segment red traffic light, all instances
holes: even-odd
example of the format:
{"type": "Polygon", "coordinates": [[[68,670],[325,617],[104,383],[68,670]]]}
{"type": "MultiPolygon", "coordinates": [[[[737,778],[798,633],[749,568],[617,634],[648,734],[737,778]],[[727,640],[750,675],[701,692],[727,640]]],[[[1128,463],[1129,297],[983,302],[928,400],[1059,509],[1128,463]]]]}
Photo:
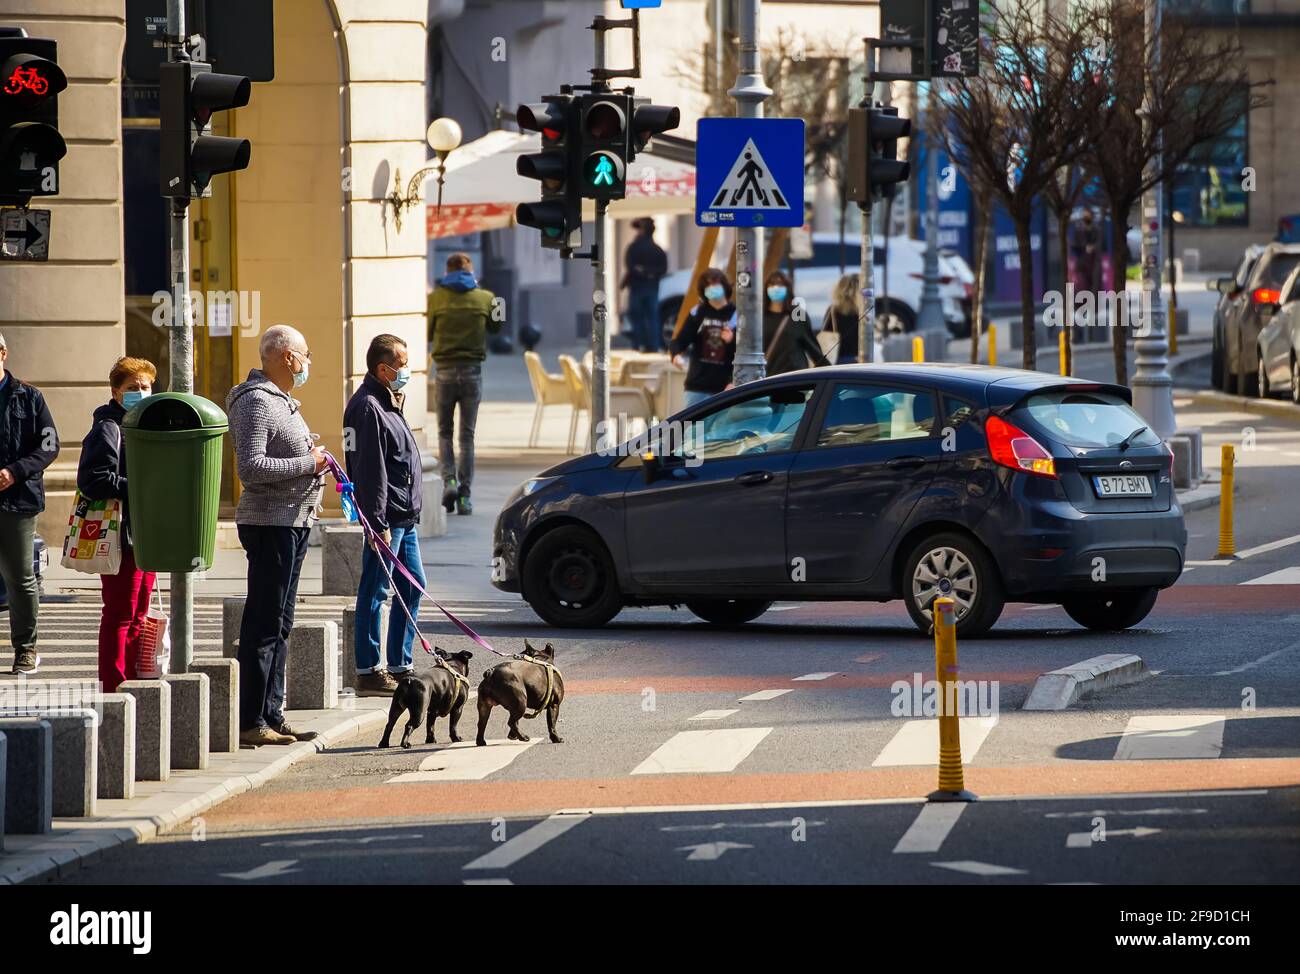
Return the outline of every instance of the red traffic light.
{"type": "Polygon", "coordinates": [[[623,108],[611,101],[601,100],[589,106],[583,120],[583,125],[586,136],[594,140],[602,140],[615,139],[623,132],[626,125],[626,118],[623,108]]]}
{"type": "Polygon", "coordinates": [[[27,53],[17,53],[6,59],[0,69],[0,96],[7,100],[12,99],[31,102],[58,94],[67,88],[66,76],[58,65],[38,55],[27,53]]]}
{"type": "Polygon", "coordinates": [[[546,140],[554,142],[564,137],[567,123],[565,112],[566,105],[564,100],[549,100],[541,103],[519,105],[516,110],[516,120],[521,130],[540,132],[546,140]]]}

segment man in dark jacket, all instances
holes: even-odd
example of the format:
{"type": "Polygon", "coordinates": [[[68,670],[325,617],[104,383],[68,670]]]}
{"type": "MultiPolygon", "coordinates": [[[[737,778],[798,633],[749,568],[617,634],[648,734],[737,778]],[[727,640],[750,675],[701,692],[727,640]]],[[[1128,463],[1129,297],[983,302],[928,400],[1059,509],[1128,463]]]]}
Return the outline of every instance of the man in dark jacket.
{"type": "Polygon", "coordinates": [[[637,234],[625,251],[625,272],[621,286],[628,288],[629,297],[627,311],[632,327],[632,341],[638,351],[657,352],[662,348],[662,332],[659,321],[658,298],[660,280],[667,274],[667,255],[654,239],[655,222],[651,218],[645,217],[632,222],[637,234]]]}
{"type": "Polygon", "coordinates": [[[469,254],[455,253],[447,259],[447,273],[429,296],[427,307],[432,359],[436,367],[436,409],[441,475],[444,482],[443,506],[450,513],[454,508],[459,515],[472,514],[470,495],[474,466],[474,440],[477,414],[482,395],[482,363],[486,356],[486,335],[499,331],[502,323],[496,312],[497,305],[493,293],[478,286],[469,254]],[[459,462],[453,444],[453,427],[459,407],[459,462]]]}
{"type": "MultiPolygon", "coordinates": [[[[421,586],[425,581],[417,534],[421,508],[421,460],[416,440],[404,416],[404,388],[410,377],[407,346],[398,336],[383,334],[374,337],[367,352],[367,374],[344,411],[345,462],[354,486],[357,509],[421,586]]],[[[421,593],[395,565],[388,564],[373,544],[363,550],[362,570],[357,594],[354,649],[359,696],[392,695],[399,677],[413,670],[412,644],[416,634],[411,620],[416,617],[421,593]],[[387,639],[387,670],[380,666],[380,610],[391,594],[389,572],[410,617],[396,604],[391,608],[387,639]]]]}
{"type": "Polygon", "coordinates": [[[32,675],[38,671],[40,661],[36,651],[39,596],[34,570],[33,548],[36,519],[45,507],[43,472],[58,456],[60,445],[54,422],[40,390],[22,382],[5,368],[9,351],[4,337],[0,334],[0,573],[9,596],[11,640],[15,655],[12,673],[32,675]]]}

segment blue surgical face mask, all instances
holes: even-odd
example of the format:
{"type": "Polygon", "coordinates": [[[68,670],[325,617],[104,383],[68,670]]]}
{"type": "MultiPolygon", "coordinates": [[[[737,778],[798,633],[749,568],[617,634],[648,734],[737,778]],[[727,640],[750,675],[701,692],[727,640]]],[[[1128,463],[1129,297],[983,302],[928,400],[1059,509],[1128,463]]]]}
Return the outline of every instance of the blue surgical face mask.
{"type": "Polygon", "coordinates": [[[128,411],[150,394],[139,390],[128,390],[123,393],[122,400],[123,407],[128,411]]]}
{"type": "Polygon", "coordinates": [[[396,376],[388,382],[389,388],[394,392],[398,392],[410,381],[411,371],[409,367],[404,367],[396,371],[396,376]]]}
{"type": "Polygon", "coordinates": [[[725,288],[720,284],[710,284],[704,290],[704,294],[705,298],[711,301],[721,300],[725,295],[725,288]]]}
{"type": "Polygon", "coordinates": [[[770,301],[775,302],[784,302],[788,293],[788,287],[779,285],[774,285],[767,288],[767,295],[770,301]]]}
{"type": "Polygon", "coordinates": [[[310,361],[296,353],[292,353],[294,357],[302,359],[302,371],[293,374],[293,388],[299,388],[307,383],[309,376],[310,361]]]}

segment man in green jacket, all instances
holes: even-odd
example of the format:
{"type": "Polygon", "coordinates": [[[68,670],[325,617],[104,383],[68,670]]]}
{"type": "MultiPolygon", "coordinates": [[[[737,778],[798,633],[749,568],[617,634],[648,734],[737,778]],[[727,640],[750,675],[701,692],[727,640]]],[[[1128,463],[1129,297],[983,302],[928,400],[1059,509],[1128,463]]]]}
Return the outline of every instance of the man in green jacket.
{"type": "Polygon", "coordinates": [[[470,255],[456,252],[447,259],[447,273],[428,297],[428,317],[432,359],[436,368],[436,406],[441,474],[444,482],[443,505],[447,511],[467,515],[473,513],[470,496],[474,462],[474,437],[477,414],[482,394],[481,364],[486,356],[486,335],[501,328],[494,295],[477,284],[470,255]],[[453,444],[453,431],[457,405],[460,409],[459,462],[453,444]]]}

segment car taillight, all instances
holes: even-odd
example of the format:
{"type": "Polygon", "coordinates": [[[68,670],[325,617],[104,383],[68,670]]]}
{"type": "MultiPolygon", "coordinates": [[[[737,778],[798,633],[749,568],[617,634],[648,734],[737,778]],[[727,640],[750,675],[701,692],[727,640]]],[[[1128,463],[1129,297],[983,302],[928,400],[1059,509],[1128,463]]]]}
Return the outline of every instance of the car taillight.
{"type": "Polygon", "coordinates": [[[1053,459],[1039,443],[1019,428],[999,417],[990,415],[985,424],[985,431],[991,457],[996,463],[1011,468],[1054,479],[1057,477],[1053,459]]]}
{"type": "Polygon", "coordinates": [[[1252,302],[1257,305],[1272,304],[1276,304],[1280,302],[1280,291],[1275,289],[1265,288],[1257,288],[1252,293],[1252,302]]]}

